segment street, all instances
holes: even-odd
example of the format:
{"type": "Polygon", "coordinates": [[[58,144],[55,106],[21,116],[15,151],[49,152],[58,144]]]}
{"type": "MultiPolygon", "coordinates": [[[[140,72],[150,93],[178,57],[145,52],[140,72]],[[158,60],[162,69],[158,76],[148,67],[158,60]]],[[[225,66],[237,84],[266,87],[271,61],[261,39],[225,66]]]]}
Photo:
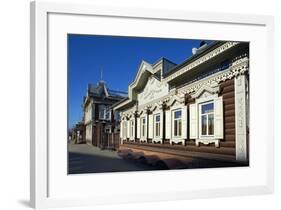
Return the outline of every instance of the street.
{"type": "Polygon", "coordinates": [[[116,151],[105,150],[101,150],[98,148],[90,145],[84,144],[76,144],[68,143],[68,173],[71,174],[87,173],[108,172],[134,171],[151,170],[156,170],[151,166],[123,159],[119,157],[116,151]]]}

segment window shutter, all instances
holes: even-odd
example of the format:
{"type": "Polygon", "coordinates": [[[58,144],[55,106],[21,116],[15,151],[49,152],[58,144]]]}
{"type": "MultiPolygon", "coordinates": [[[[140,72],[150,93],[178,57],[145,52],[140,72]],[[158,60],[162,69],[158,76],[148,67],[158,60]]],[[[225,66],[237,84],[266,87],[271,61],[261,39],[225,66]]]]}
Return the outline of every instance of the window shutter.
{"type": "Polygon", "coordinates": [[[161,109],[160,118],[160,137],[162,140],[163,136],[163,112],[161,109]]]}
{"type": "Polygon", "coordinates": [[[136,136],[135,131],[135,126],[136,128],[135,122],[135,118],[133,118],[133,136],[132,134],[134,140],[136,136]]]}
{"type": "Polygon", "coordinates": [[[190,139],[197,139],[198,137],[198,111],[197,104],[190,104],[189,108],[190,124],[190,139]]]}
{"type": "Polygon", "coordinates": [[[141,132],[140,128],[141,128],[140,124],[141,122],[139,116],[137,119],[137,138],[140,138],[140,132],[141,132]]]}
{"type": "Polygon", "coordinates": [[[153,115],[153,138],[157,137],[156,136],[156,118],[155,120],[156,115],[153,115]]]}
{"type": "Polygon", "coordinates": [[[144,139],[147,139],[148,129],[148,116],[149,115],[145,114],[145,132],[144,139]]]}
{"type": "Polygon", "coordinates": [[[123,125],[124,121],[122,120],[120,123],[120,138],[123,139],[123,125]]]}
{"type": "Polygon", "coordinates": [[[182,109],[182,137],[183,139],[187,139],[187,108],[185,105],[182,109]]]}
{"type": "Polygon", "coordinates": [[[124,127],[123,132],[123,139],[126,139],[127,135],[127,127],[126,129],[127,125],[127,121],[125,120],[124,119],[123,129],[124,127]]]}
{"type": "Polygon", "coordinates": [[[223,102],[222,97],[217,97],[219,98],[214,99],[214,132],[215,138],[222,139],[223,139],[223,102]]]}
{"type": "Polygon", "coordinates": [[[170,139],[171,137],[171,110],[166,110],[165,113],[165,136],[166,134],[165,138],[167,139],[170,139]]]}
{"type": "Polygon", "coordinates": [[[152,139],[153,137],[153,114],[150,114],[149,117],[148,122],[149,126],[148,124],[149,128],[148,133],[148,138],[152,139]]]}
{"type": "Polygon", "coordinates": [[[127,127],[126,125],[127,129],[125,130],[127,130],[127,134],[126,137],[129,138],[130,138],[130,120],[127,120],[127,127]]]}

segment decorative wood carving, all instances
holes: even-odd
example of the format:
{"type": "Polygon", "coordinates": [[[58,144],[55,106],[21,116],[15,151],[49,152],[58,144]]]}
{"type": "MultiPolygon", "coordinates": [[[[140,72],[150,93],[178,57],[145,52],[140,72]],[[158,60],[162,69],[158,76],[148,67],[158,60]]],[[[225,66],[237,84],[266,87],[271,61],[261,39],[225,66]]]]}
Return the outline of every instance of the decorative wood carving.
{"type": "Polygon", "coordinates": [[[198,59],[188,65],[182,69],[164,79],[165,81],[169,81],[177,77],[195,67],[211,59],[219,54],[220,54],[229,49],[233,47],[239,43],[237,42],[228,42],[210,52],[198,59]]]}
{"type": "Polygon", "coordinates": [[[247,153],[246,132],[246,94],[245,87],[246,89],[245,79],[245,75],[241,75],[236,78],[235,79],[235,107],[236,113],[235,111],[236,134],[235,139],[236,137],[236,159],[240,161],[244,161],[247,160],[247,153]]]}
{"type": "Polygon", "coordinates": [[[217,147],[218,149],[219,145],[219,140],[217,139],[209,139],[211,140],[205,139],[196,139],[195,142],[196,146],[200,146],[200,142],[201,143],[205,145],[208,145],[212,143],[215,143],[215,147],[217,147]]]}

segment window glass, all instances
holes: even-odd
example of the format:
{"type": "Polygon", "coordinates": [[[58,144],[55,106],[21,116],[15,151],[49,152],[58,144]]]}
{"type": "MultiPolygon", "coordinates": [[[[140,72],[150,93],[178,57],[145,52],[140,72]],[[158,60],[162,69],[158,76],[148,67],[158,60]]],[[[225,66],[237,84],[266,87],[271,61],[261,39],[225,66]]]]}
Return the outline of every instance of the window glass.
{"type": "Polygon", "coordinates": [[[209,103],[207,104],[202,105],[202,114],[213,112],[214,107],[213,109],[213,103],[209,103]]]}
{"type": "Polygon", "coordinates": [[[174,114],[174,136],[176,137],[180,137],[182,132],[182,128],[181,117],[181,110],[177,111],[175,111],[174,114]]]}
{"type": "Polygon", "coordinates": [[[156,118],[156,122],[160,122],[160,115],[157,115],[156,118]]]}
{"type": "Polygon", "coordinates": [[[203,135],[207,135],[207,117],[208,116],[204,115],[202,116],[201,117],[201,131],[202,129],[201,134],[203,135]]]}
{"type": "Polygon", "coordinates": [[[179,123],[175,122],[174,127],[174,136],[178,136],[177,133],[178,128],[178,124],[179,123]]]}
{"type": "Polygon", "coordinates": [[[158,114],[156,115],[155,116],[155,136],[158,137],[160,136],[160,115],[158,114]]]}
{"type": "Polygon", "coordinates": [[[214,135],[214,103],[212,102],[204,104],[201,105],[201,115],[200,119],[201,127],[201,135],[204,136],[210,136],[214,135]]]}
{"type": "Polygon", "coordinates": [[[176,119],[181,117],[181,111],[175,111],[174,114],[174,118],[176,119]]]}
{"type": "Polygon", "coordinates": [[[145,137],[145,125],[146,121],[145,118],[142,118],[142,125],[141,129],[142,137],[145,137]]]}
{"type": "Polygon", "coordinates": [[[111,118],[111,110],[110,106],[107,106],[105,109],[105,119],[110,120],[111,118]]]}
{"type": "Polygon", "coordinates": [[[208,127],[209,135],[214,135],[214,118],[213,114],[210,114],[208,117],[208,127]]]}
{"type": "Polygon", "coordinates": [[[99,119],[105,119],[105,117],[106,107],[104,105],[100,105],[99,108],[99,119]]]}
{"type": "Polygon", "coordinates": [[[179,124],[178,127],[179,127],[178,130],[178,136],[181,136],[181,128],[182,130],[181,120],[179,120],[178,123],[179,124]]]}

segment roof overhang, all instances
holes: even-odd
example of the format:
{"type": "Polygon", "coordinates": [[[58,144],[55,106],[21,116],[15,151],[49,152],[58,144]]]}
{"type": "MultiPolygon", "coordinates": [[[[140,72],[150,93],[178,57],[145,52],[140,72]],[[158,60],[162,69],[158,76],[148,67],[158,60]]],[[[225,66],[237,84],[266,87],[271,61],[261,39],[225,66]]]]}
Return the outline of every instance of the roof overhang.
{"type": "Polygon", "coordinates": [[[142,61],[139,67],[135,78],[133,82],[129,85],[128,90],[128,99],[115,106],[113,109],[116,110],[123,110],[128,108],[134,105],[137,99],[137,93],[144,88],[145,84],[146,84],[149,77],[154,73],[152,65],[146,62],[147,61],[142,61]]]}
{"type": "Polygon", "coordinates": [[[193,59],[178,66],[181,66],[181,68],[164,78],[162,79],[166,82],[170,83],[182,77],[192,73],[195,70],[199,67],[201,67],[208,63],[209,61],[214,60],[221,55],[223,55],[228,51],[238,46],[239,44],[239,42],[235,42],[229,41],[230,42],[225,42],[225,43],[203,54],[197,58],[193,60],[193,59]]]}

